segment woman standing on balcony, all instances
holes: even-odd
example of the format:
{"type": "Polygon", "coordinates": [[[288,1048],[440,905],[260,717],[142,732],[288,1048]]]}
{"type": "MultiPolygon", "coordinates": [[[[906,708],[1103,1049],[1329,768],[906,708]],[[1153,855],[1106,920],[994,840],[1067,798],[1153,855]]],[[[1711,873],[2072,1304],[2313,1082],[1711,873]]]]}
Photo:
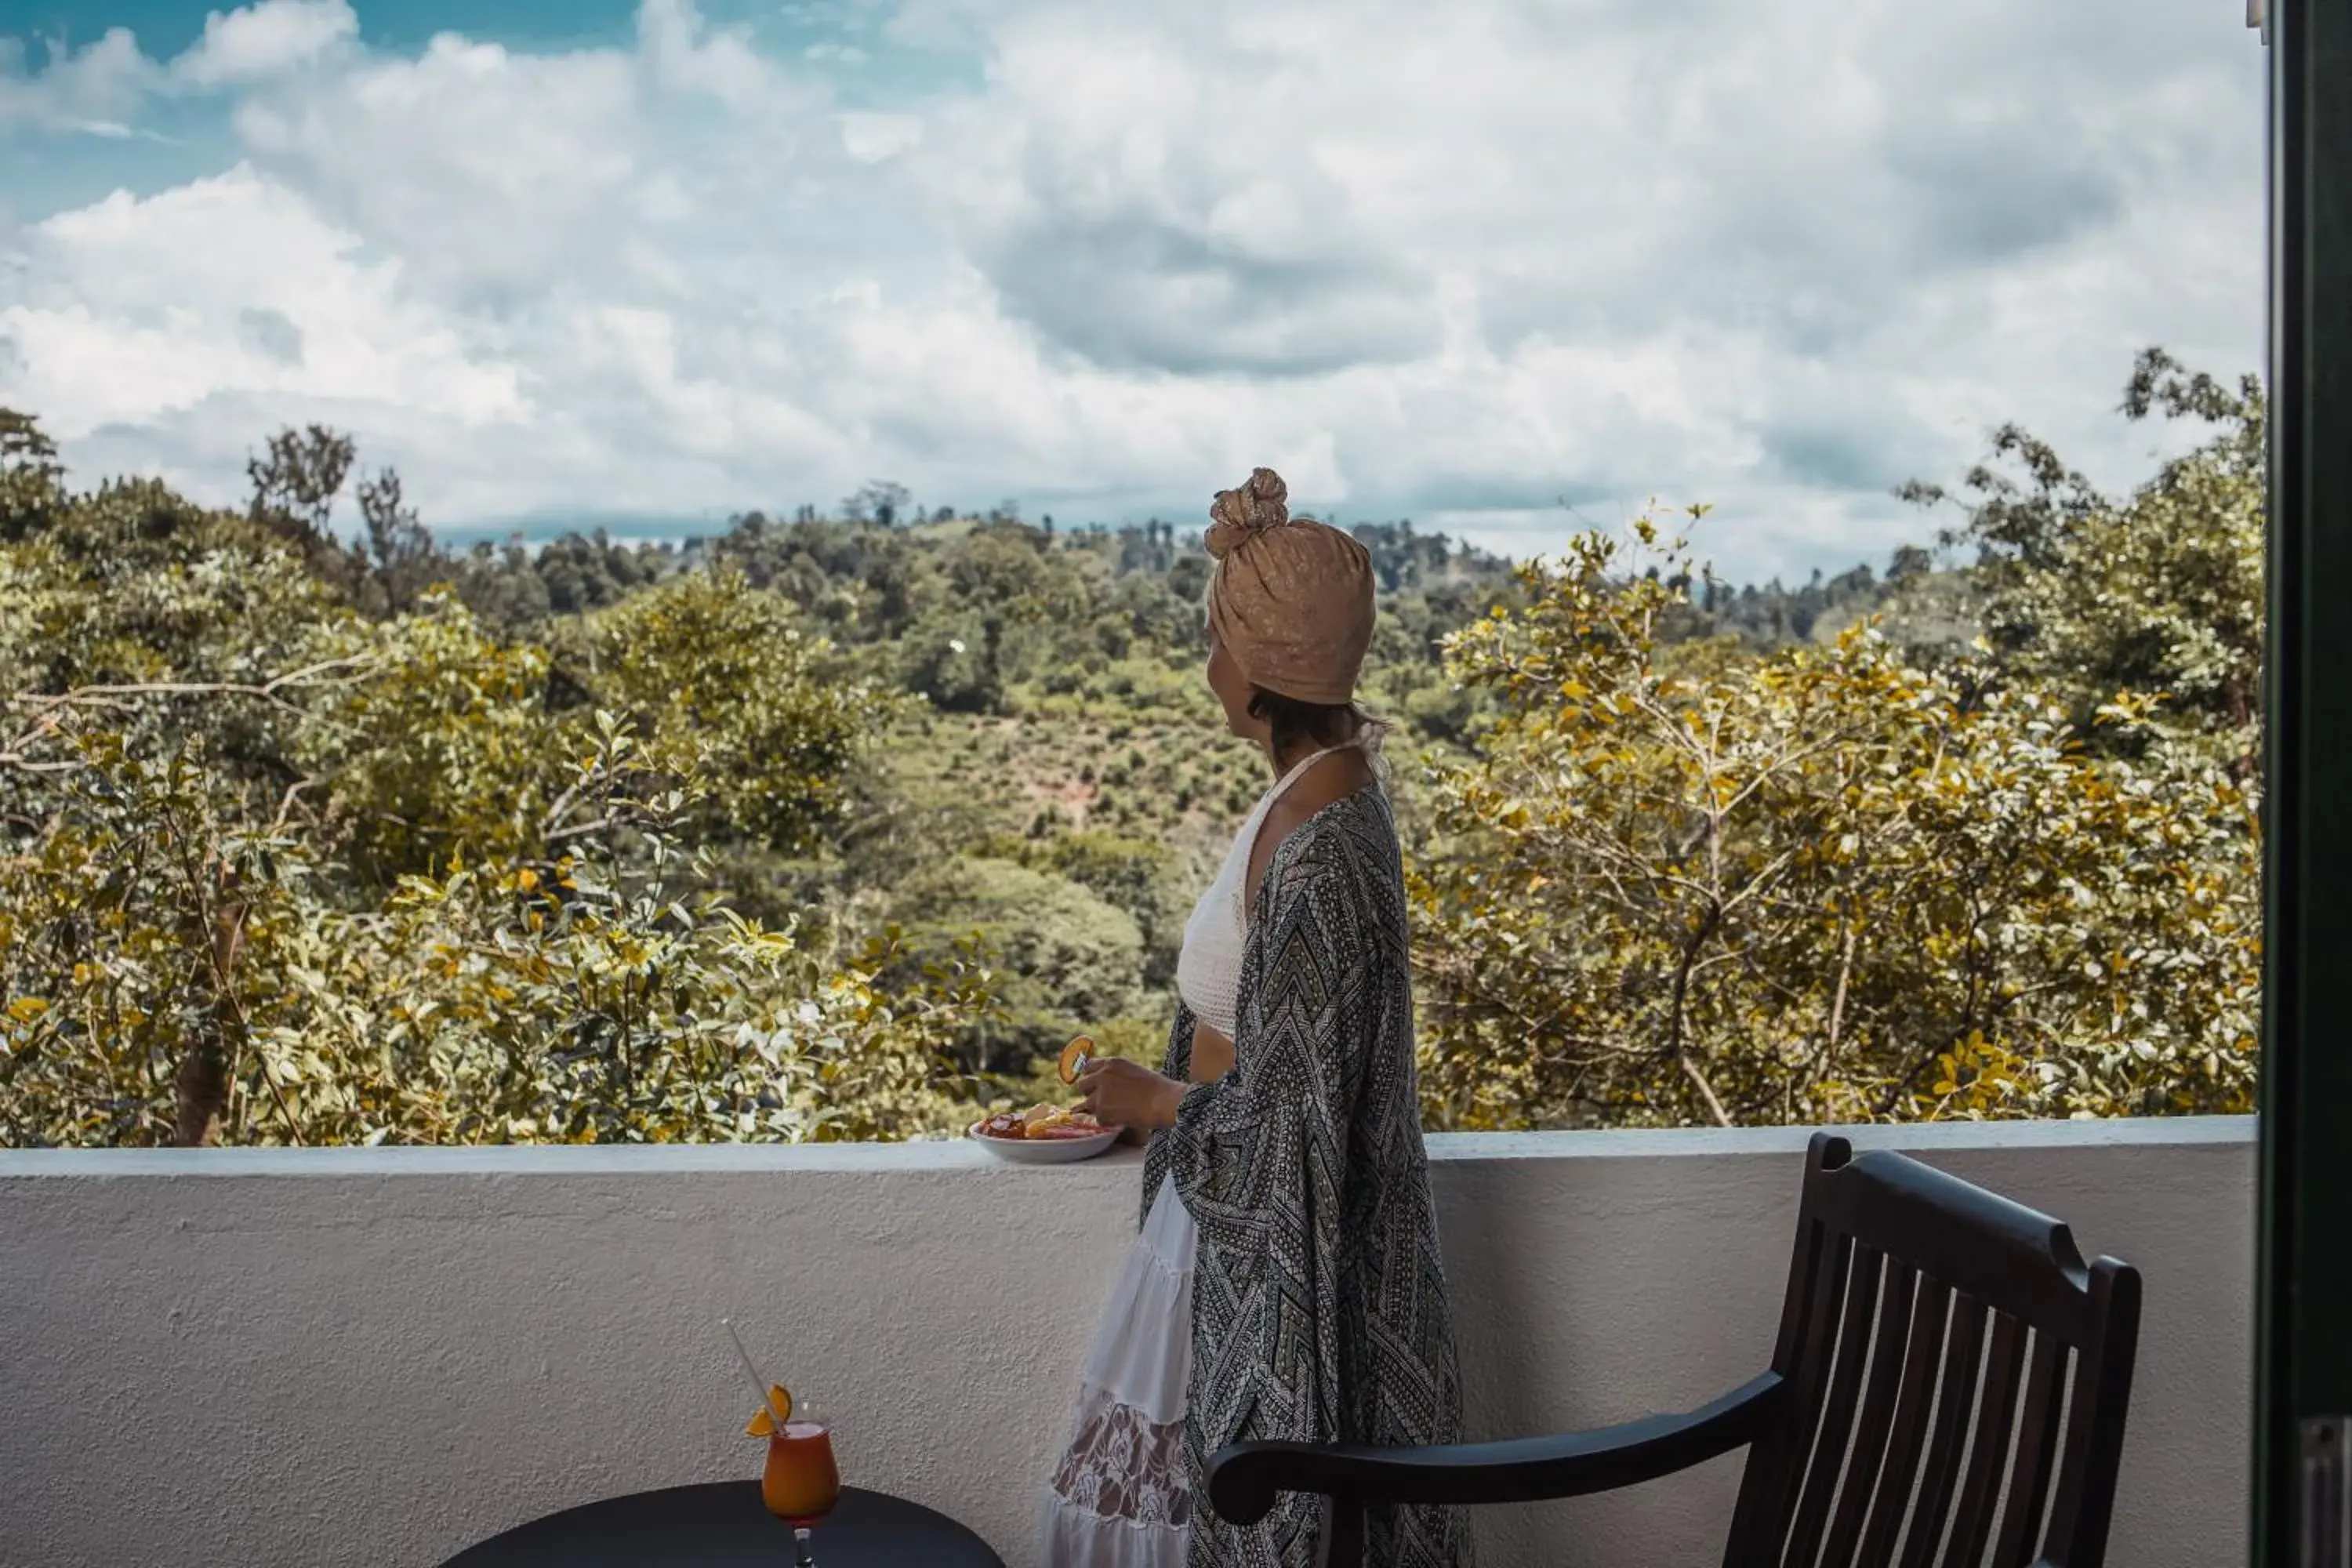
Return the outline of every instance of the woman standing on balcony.
{"type": "MultiPolygon", "coordinates": [[[[1276,780],[1251,814],[1187,926],[1176,979],[1181,998],[1163,1072],[1110,1058],[1082,1075],[1083,1105],[1105,1121],[1150,1131],[1145,1220],[1090,1357],[1072,1438],[1045,1503],[1043,1554],[1049,1568],[1305,1568],[1317,1552],[1318,1500],[1291,1496],[1255,1528],[1235,1529],[1207,1508],[1202,1478],[1208,1458],[1229,1441],[1257,1440],[1418,1445],[1458,1441],[1461,1394],[1419,1116],[1405,903],[1399,842],[1374,760],[1379,731],[1352,700],[1374,621],[1369,552],[1347,533],[1286,511],[1284,481],[1260,468],[1242,489],[1219,493],[1211,510],[1208,678],[1233,731],[1263,745],[1276,780]]],[[[1467,1528],[1458,1510],[1412,1506],[1372,1511],[1366,1562],[1382,1568],[1460,1568],[1469,1561],[1467,1528]]]]}

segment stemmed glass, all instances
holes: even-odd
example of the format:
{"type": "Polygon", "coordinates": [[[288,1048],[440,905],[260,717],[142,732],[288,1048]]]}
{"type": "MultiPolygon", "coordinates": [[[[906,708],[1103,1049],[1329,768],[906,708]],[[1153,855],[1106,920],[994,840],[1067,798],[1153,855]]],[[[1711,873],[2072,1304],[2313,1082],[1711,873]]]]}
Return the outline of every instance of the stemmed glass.
{"type": "Polygon", "coordinates": [[[746,1431],[751,1436],[766,1435],[768,1446],[761,1479],[763,1506],[793,1529],[796,1551],[795,1568],[816,1568],[809,1545],[813,1529],[828,1517],[839,1500],[841,1484],[831,1440],[833,1423],[829,1415],[816,1405],[794,1400],[783,1387],[762,1379],[731,1320],[721,1320],[761,1408],[746,1431]]]}
{"type": "Polygon", "coordinates": [[[815,1568],[810,1544],[813,1529],[828,1516],[837,1502],[842,1487],[831,1441],[832,1420],[823,1409],[797,1403],[785,1425],[770,1436],[761,1481],[762,1500],[769,1510],[793,1528],[796,1548],[795,1568],[815,1568]]]}

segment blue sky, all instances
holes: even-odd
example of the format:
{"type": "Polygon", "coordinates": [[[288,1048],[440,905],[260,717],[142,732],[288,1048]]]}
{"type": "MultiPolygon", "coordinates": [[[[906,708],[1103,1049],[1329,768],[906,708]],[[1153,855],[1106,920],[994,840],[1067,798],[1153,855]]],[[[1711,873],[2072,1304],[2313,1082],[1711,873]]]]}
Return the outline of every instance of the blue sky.
{"type": "Polygon", "coordinates": [[[2224,0],[811,0],[807,3],[264,0],[243,8],[31,0],[0,21],[0,402],[39,414],[80,473],[155,472],[209,500],[237,497],[247,452],[277,426],[316,419],[349,429],[444,529],[698,528],[733,510],[828,502],[875,479],[903,481],[924,505],[1018,503],[1067,521],[1199,517],[1210,492],[1269,462],[1305,507],[1348,520],[1405,515],[1518,554],[1553,551],[1575,520],[1622,520],[1651,497],[1715,505],[1699,543],[1735,578],[1841,568],[1934,527],[1887,492],[1906,477],[1954,478],[2000,421],[2021,419],[2111,485],[2146,471],[2158,437],[2113,414],[2133,353],[2156,342],[2221,374],[2257,370],[2262,348],[2261,48],[2224,0]]]}

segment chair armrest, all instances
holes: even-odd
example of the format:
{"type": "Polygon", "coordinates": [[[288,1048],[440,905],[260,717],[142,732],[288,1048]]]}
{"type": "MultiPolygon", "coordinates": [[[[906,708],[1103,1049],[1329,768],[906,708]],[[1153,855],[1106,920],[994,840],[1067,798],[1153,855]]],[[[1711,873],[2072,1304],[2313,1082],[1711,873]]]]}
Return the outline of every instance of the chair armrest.
{"type": "Polygon", "coordinates": [[[1685,1414],[1653,1416],[1586,1432],[1513,1441],[1415,1447],[1253,1442],[1230,1445],[1211,1458],[1207,1478],[1211,1502],[1221,1518],[1245,1527],[1265,1517],[1279,1493],[1304,1492],[1365,1501],[1440,1504],[1490,1504],[1563,1498],[1614,1489],[1678,1472],[1753,1441],[1777,1412],[1785,1393],[1781,1376],[1769,1372],[1706,1405],[1685,1414]]]}

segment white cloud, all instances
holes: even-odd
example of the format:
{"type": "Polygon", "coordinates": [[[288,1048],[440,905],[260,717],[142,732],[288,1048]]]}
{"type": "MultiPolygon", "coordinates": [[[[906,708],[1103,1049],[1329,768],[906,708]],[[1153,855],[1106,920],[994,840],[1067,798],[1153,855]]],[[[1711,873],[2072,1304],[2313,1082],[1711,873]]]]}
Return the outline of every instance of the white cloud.
{"type": "Polygon", "coordinates": [[[226,12],[208,12],[201,39],[172,62],[173,75],[190,85],[203,89],[257,81],[309,64],[357,36],[358,18],[346,0],[257,0],[255,4],[226,12]]]}
{"type": "Polygon", "coordinates": [[[845,112],[837,116],[845,153],[859,163],[877,163],[919,145],[925,132],[919,117],[905,114],[868,112],[845,112]]]}
{"type": "Polygon", "coordinates": [[[541,57],[442,34],[415,58],[373,59],[244,100],[235,111],[237,135],[271,177],[303,194],[326,216],[409,263],[420,284],[462,305],[494,303],[554,286],[575,268],[595,268],[604,237],[635,195],[657,205],[664,172],[642,160],[635,69],[627,56],[602,51],[541,57]]]}
{"type": "Polygon", "coordinates": [[[0,400],[35,407],[83,465],[156,468],[216,497],[236,493],[246,448],[280,421],[331,417],[404,470],[430,519],[457,524],[576,508],[673,514],[825,499],[887,474],[933,503],[1016,497],[1068,519],[1128,509],[1184,517],[1256,461],[1284,466],[1302,503],[1359,518],[1407,512],[1497,544],[1553,548],[1577,510],[1606,521],[1657,493],[1718,503],[1703,540],[1737,574],[1876,557],[1927,526],[1885,494],[1905,476],[1951,477],[2000,419],[2024,419],[2109,483],[2141,470],[2149,439],[2111,413],[2133,352],[2159,342],[2222,374],[2251,368],[2261,345],[2260,58],[2243,30],[2198,0],[1963,0],[1927,12],[1885,0],[1671,0],[1651,6],[1386,0],[1099,0],[1086,9],[955,0],[802,7],[795,25],[835,32],[777,53],[678,0],[646,0],[625,46],[530,49],[446,35],[404,55],[362,48],[341,0],[266,0],[222,17],[167,72],[116,36],[37,71],[0,53],[0,125],[140,124],[142,96],[204,82],[224,92],[242,161],[207,179],[58,213],[16,234],[0,280],[0,400]]]}
{"type": "Polygon", "coordinates": [[[184,411],[222,392],[407,407],[459,425],[483,426],[528,416],[518,368],[475,357],[465,324],[405,297],[400,260],[362,258],[359,237],[321,222],[301,200],[242,166],[142,201],[123,194],[33,226],[24,234],[25,277],[0,308],[0,333],[15,343],[21,365],[5,395],[37,410],[62,433],[77,436],[106,424],[138,424],[184,411]]]}
{"type": "Polygon", "coordinates": [[[49,43],[47,65],[37,74],[29,69],[26,39],[0,35],[0,134],[18,129],[77,132],[121,140],[133,135],[129,121],[160,74],[156,67],[141,54],[131,31],[116,26],[78,50],[58,42],[49,43]]]}
{"type": "Polygon", "coordinates": [[[751,47],[749,29],[741,26],[713,28],[706,25],[691,0],[642,0],[637,20],[639,54],[664,87],[705,93],[738,110],[755,111],[775,93],[790,90],[789,85],[751,47]]]}

